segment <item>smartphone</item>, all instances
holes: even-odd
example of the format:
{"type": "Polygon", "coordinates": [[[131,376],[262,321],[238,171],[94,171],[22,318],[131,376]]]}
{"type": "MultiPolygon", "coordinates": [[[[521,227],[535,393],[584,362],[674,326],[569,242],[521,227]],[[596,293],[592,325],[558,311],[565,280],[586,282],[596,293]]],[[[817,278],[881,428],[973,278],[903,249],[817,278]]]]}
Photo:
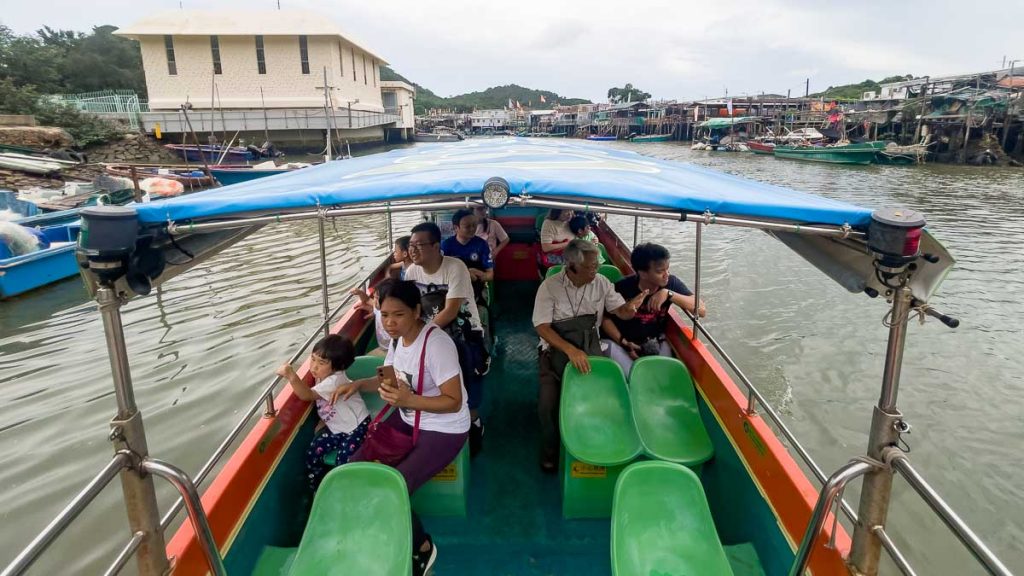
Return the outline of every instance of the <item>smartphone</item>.
{"type": "Polygon", "coordinates": [[[389,365],[382,365],[377,368],[377,373],[379,381],[390,380],[392,387],[397,383],[397,378],[396,373],[393,366],[389,365]]]}

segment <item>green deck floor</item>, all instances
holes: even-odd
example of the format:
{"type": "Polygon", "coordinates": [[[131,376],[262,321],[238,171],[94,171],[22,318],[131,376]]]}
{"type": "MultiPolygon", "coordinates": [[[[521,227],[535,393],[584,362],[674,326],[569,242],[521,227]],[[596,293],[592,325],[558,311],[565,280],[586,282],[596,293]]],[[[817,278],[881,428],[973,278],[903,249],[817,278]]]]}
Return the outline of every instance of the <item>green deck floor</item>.
{"type": "MultiPolygon", "coordinates": [[[[610,574],[610,520],[566,520],[562,518],[559,476],[542,474],[538,464],[539,431],[536,410],[537,387],[536,350],[538,339],[530,320],[537,283],[503,283],[499,288],[493,323],[498,340],[491,371],[485,382],[485,398],[482,411],[486,426],[484,450],[473,460],[467,518],[423,517],[424,524],[437,543],[439,553],[435,571],[436,576],[487,574],[498,576],[586,574],[596,576],[610,574]],[[503,309],[500,302],[512,303],[503,309]]],[[[752,546],[742,544],[725,548],[737,576],[763,575],[752,546]]]]}

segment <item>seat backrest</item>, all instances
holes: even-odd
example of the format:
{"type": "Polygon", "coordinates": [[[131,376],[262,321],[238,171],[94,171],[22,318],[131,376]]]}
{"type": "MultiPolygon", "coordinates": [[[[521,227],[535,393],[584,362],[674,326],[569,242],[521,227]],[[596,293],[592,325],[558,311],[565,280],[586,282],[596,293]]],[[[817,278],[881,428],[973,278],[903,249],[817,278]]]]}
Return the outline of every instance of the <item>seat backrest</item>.
{"type": "Polygon", "coordinates": [[[611,259],[610,258],[606,247],[602,244],[596,244],[602,257],[605,262],[610,263],[611,259]]]}
{"type": "Polygon", "coordinates": [[[345,370],[347,376],[352,380],[362,379],[372,377],[376,375],[376,369],[384,364],[385,356],[362,355],[364,356],[357,356],[351,366],[345,370]]]}
{"type": "Polygon", "coordinates": [[[545,274],[545,278],[548,278],[560,272],[563,268],[563,264],[557,264],[550,267],[545,274]]]}
{"type": "Polygon", "coordinates": [[[548,215],[548,210],[543,210],[536,216],[535,223],[535,228],[538,234],[539,234],[544,222],[548,215]]]}
{"type": "Polygon", "coordinates": [[[635,458],[641,452],[641,445],[634,426],[625,378],[618,363],[606,357],[589,357],[591,372],[584,375],[569,363],[564,370],[560,408],[560,428],[563,442],[568,452],[577,459],[590,464],[609,466],[622,464],[635,458]]]}
{"type": "Polygon", "coordinates": [[[655,458],[693,466],[707,461],[713,454],[713,446],[700,415],[693,381],[685,365],[676,358],[660,356],[648,356],[639,359],[633,364],[629,378],[630,399],[637,431],[645,452],[655,458]]]}
{"type": "Polygon", "coordinates": [[[289,574],[296,576],[310,574],[372,574],[392,576],[408,576],[411,572],[412,543],[411,512],[407,487],[401,474],[393,468],[375,463],[359,462],[344,465],[330,472],[317,490],[310,516],[289,574]]]}
{"type": "Polygon", "coordinates": [[[617,267],[611,264],[602,264],[599,268],[598,273],[604,276],[614,283],[623,278],[623,275],[617,267]]]}
{"type": "Polygon", "coordinates": [[[656,461],[642,461],[628,466],[617,479],[613,501],[611,540],[612,574],[616,576],[629,576],[641,574],[669,574],[713,576],[734,576],[718,535],[701,482],[691,470],[675,463],[656,461]]]}

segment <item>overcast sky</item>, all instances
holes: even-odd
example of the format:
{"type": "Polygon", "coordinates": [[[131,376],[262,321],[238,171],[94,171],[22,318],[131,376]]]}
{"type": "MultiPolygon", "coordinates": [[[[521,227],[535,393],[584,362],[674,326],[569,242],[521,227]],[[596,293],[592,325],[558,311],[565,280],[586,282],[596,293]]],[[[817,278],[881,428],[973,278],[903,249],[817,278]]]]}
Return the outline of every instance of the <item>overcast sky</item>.
{"type": "MultiPolygon", "coordinates": [[[[761,93],[802,94],[808,76],[812,92],[836,85],[900,74],[935,75],[966,73],[1000,68],[1004,57],[1024,59],[1024,0],[1002,0],[982,2],[911,0],[836,2],[824,0],[759,0],[755,2],[674,0],[669,2],[522,0],[503,2],[484,0],[406,0],[363,2],[328,0],[279,0],[283,8],[319,11],[384,58],[401,74],[445,97],[511,83],[604,102],[608,88],[629,82],[659,98],[691,99],[761,93]]],[[[32,0],[1,0],[0,22],[23,34],[45,26],[86,31],[99,24],[126,25],[143,16],[178,8],[179,0],[32,0]]],[[[181,0],[183,8],[240,10],[275,9],[277,0],[181,0]]]]}

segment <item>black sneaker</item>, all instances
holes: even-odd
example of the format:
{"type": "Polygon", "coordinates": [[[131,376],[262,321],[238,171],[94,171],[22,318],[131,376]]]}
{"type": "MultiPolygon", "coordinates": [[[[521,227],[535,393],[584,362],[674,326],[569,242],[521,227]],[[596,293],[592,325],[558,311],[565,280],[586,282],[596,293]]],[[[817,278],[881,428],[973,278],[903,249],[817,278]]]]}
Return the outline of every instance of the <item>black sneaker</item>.
{"type": "Polygon", "coordinates": [[[437,546],[432,540],[428,540],[430,544],[430,550],[425,552],[419,550],[413,554],[413,576],[424,576],[430,572],[437,558],[437,546]]]}
{"type": "Polygon", "coordinates": [[[468,436],[471,458],[473,458],[482,450],[482,441],[485,431],[484,426],[481,419],[478,419],[471,423],[471,425],[468,436]]]}

